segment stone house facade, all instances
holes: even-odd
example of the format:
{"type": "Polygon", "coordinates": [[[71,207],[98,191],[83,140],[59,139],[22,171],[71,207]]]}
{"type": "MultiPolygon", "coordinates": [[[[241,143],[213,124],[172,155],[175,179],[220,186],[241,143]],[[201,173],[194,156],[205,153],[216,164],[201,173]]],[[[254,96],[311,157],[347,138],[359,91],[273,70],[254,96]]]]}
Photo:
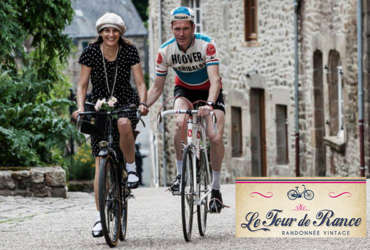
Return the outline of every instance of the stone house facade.
{"type": "MultiPolygon", "coordinates": [[[[225,154],[221,175],[224,182],[232,182],[236,176],[295,176],[295,104],[294,100],[295,62],[294,39],[295,41],[294,16],[296,8],[293,0],[224,0],[218,1],[202,0],[162,1],[150,1],[149,42],[149,68],[152,82],[154,75],[154,60],[160,44],[171,37],[169,14],[172,9],[181,5],[192,7],[195,12],[198,30],[215,39],[220,60],[220,72],[222,77],[226,108],[226,120],[224,136],[225,154]]],[[[304,176],[359,176],[359,145],[357,95],[357,36],[356,32],[357,0],[336,1],[332,0],[318,0],[308,1],[300,0],[298,5],[299,111],[300,174],[304,176]]],[[[164,133],[154,132],[156,160],[158,167],[166,160],[166,181],[175,175],[174,151],[172,139],[174,121],[167,119],[164,133]]],[[[368,3],[364,1],[364,39],[365,139],[365,152],[369,151],[370,140],[368,134],[370,119],[368,115],[369,108],[367,43],[368,3]]],[[[164,92],[164,101],[173,95],[173,82],[174,72],[169,72],[164,92]]],[[[152,120],[163,103],[163,100],[156,103],[152,110],[152,120]]],[[[370,155],[366,153],[366,165],[369,165],[370,155]]],[[[164,103],[166,108],[171,108],[171,103],[164,103]]],[[[157,131],[153,123],[152,130],[157,131]]]]}

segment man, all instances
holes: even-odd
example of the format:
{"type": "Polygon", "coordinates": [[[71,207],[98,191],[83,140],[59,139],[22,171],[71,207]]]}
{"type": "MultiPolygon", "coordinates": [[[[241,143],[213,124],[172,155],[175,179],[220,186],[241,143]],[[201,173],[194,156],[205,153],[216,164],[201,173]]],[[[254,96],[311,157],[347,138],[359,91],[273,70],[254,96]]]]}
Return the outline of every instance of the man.
{"type": "MultiPolygon", "coordinates": [[[[223,100],[221,79],[219,75],[219,60],[216,55],[216,48],[212,39],[207,36],[200,34],[194,34],[195,27],[193,14],[191,9],[186,7],[177,7],[171,13],[171,27],[174,37],[160,46],[156,61],[156,74],[154,85],[150,88],[148,96],[148,106],[150,107],[159,97],[162,93],[168,69],[168,67],[172,67],[176,73],[174,96],[175,96],[174,109],[192,109],[192,103],[198,100],[203,100],[207,101],[207,105],[200,107],[200,115],[204,116],[213,110],[217,118],[217,132],[207,129],[207,135],[211,142],[210,155],[213,176],[211,198],[209,206],[212,212],[220,212],[223,207],[222,198],[220,190],[220,172],[222,161],[224,154],[224,147],[222,138],[225,118],[224,119],[225,112],[223,100]]],[[[181,177],[182,163],[182,143],[185,139],[186,125],[185,115],[178,115],[174,140],[176,155],[177,176],[171,188],[172,191],[178,191],[181,177]]]]}

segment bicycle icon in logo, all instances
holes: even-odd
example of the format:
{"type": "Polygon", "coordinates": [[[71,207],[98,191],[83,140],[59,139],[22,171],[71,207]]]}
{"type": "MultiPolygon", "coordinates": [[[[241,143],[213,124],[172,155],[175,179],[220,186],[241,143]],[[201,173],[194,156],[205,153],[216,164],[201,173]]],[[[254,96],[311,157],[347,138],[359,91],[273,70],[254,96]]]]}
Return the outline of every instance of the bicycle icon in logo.
{"type": "Polygon", "coordinates": [[[306,189],[305,185],[303,183],[302,186],[304,187],[304,191],[303,192],[299,192],[298,187],[298,185],[295,190],[293,189],[289,190],[287,193],[287,195],[290,200],[294,200],[303,196],[306,200],[312,200],[314,197],[314,192],[312,190],[306,189]]]}

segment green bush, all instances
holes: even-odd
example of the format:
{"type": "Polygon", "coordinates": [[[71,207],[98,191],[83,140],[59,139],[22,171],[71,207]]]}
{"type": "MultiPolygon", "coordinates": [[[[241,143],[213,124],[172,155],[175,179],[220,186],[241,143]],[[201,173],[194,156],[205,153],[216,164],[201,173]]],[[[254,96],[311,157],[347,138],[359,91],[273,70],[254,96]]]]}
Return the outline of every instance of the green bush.
{"type": "Polygon", "coordinates": [[[62,70],[72,46],[71,40],[63,32],[65,26],[71,22],[73,14],[70,0],[6,0],[0,2],[0,87],[0,166],[28,166],[61,164],[64,160],[65,147],[67,139],[71,137],[79,138],[76,130],[69,122],[68,106],[72,103],[65,98],[68,94],[67,90],[70,85],[63,75],[62,70]],[[26,50],[26,44],[32,48],[26,50]]]}
{"type": "Polygon", "coordinates": [[[83,143],[78,149],[76,153],[73,157],[69,157],[65,162],[68,166],[69,181],[70,180],[90,180],[94,179],[95,169],[95,160],[91,153],[91,148],[89,144],[87,143],[83,143]]]}
{"type": "Polygon", "coordinates": [[[11,166],[25,165],[30,166],[50,164],[60,164],[62,160],[65,146],[65,141],[72,136],[78,138],[77,132],[68,119],[62,118],[58,110],[65,110],[71,103],[69,100],[61,98],[54,98],[44,101],[42,96],[46,93],[42,90],[47,83],[37,80],[37,76],[32,68],[25,68],[23,72],[13,77],[6,70],[0,74],[0,111],[0,150],[0,165],[11,166]]]}

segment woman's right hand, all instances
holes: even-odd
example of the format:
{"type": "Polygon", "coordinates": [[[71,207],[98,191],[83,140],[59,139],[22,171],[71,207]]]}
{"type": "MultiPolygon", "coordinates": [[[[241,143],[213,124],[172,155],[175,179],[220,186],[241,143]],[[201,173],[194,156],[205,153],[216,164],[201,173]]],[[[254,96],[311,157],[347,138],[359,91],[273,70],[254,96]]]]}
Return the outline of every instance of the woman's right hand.
{"type": "Polygon", "coordinates": [[[72,113],[72,120],[73,118],[76,122],[77,121],[78,115],[80,112],[85,112],[83,110],[79,109],[75,111],[72,113]]]}

